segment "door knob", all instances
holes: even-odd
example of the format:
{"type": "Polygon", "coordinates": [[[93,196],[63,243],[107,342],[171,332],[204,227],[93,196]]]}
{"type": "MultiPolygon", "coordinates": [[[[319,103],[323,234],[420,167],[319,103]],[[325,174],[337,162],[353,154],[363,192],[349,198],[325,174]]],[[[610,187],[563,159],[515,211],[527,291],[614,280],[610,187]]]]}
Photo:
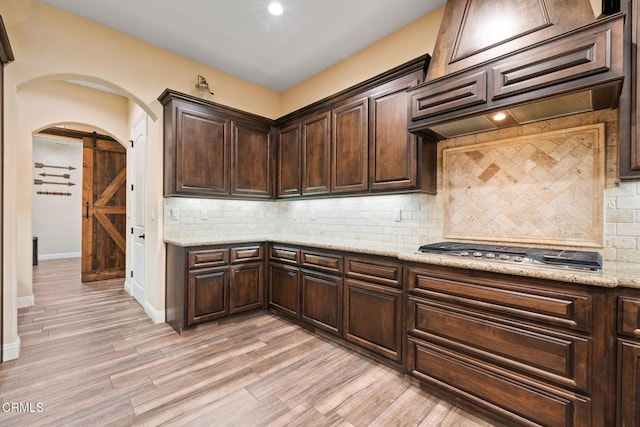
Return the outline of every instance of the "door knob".
{"type": "Polygon", "coordinates": [[[143,235],[139,235],[138,238],[143,239],[145,239],[145,234],[141,234],[143,235]]]}

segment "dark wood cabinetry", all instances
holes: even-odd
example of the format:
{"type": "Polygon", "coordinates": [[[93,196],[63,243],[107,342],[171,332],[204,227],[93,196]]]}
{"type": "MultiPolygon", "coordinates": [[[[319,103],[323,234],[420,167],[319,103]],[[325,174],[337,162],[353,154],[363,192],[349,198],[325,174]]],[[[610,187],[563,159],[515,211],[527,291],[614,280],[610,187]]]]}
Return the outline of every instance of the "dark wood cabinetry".
{"type": "Polygon", "coordinates": [[[637,53],[637,40],[640,35],[638,25],[640,21],[640,12],[638,0],[626,0],[619,3],[621,11],[625,13],[624,36],[624,64],[625,82],[620,96],[618,121],[619,161],[619,177],[623,180],[640,180],[640,128],[637,124],[640,105],[640,91],[638,87],[640,57],[637,53]]]}
{"type": "Polygon", "coordinates": [[[238,196],[248,196],[256,198],[273,198],[273,166],[274,156],[273,152],[274,142],[274,131],[267,124],[249,124],[233,122],[232,127],[231,160],[231,195],[238,196]]]}
{"type": "Polygon", "coordinates": [[[171,171],[165,171],[165,177],[172,179],[171,183],[165,182],[166,185],[173,187],[174,191],[179,194],[206,195],[212,196],[229,194],[229,169],[228,171],[230,121],[225,118],[211,112],[202,106],[192,105],[183,101],[177,101],[171,105],[175,119],[175,132],[173,136],[176,142],[175,149],[171,154],[175,159],[175,168],[171,171]]]}
{"type": "Polygon", "coordinates": [[[273,194],[273,133],[271,120],[173,91],[166,90],[159,98],[164,107],[164,196],[227,197],[260,198],[271,198],[273,194]]]}
{"type": "Polygon", "coordinates": [[[388,260],[373,259],[350,256],[346,258],[346,271],[344,305],[344,335],[346,340],[367,349],[393,361],[402,362],[402,316],[403,294],[401,282],[401,269],[398,263],[388,260]]]}
{"type": "Polygon", "coordinates": [[[401,280],[401,268],[397,260],[375,257],[360,257],[353,254],[331,251],[326,251],[275,244],[271,244],[269,252],[269,306],[275,311],[297,319],[314,328],[327,332],[368,351],[370,355],[382,356],[381,360],[389,360],[398,367],[402,360],[402,314],[403,294],[401,280]]]}
{"type": "Polygon", "coordinates": [[[436,194],[436,158],[435,144],[425,143],[407,132],[408,112],[407,89],[421,82],[425,58],[419,58],[292,113],[275,121],[168,89],[158,98],[164,108],[164,195],[221,198],[241,198],[260,199],[298,197],[324,197],[343,194],[367,194],[380,191],[393,192],[419,191],[436,194]]]}
{"type": "Polygon", "coordinates": [[[301,187],[302,176],[301,161],[302,152],[301,139],[301,124],[297,122],[279,129],[279,141],[277,155],[278,163],[277,186],[277,196],[281,198],[296,196],[300,196],[302,192],[301,187]]]}
{"type": "Polygon", "coordinates": [[[205,269],[190,271],[188,274],[188,299],[187,325],[193,325],[229,315],[228,301],[229,299],[229,273],[227,268],[217,268],[215,269],[205,269]]]}
{"type": "Polygon", "coordinates": [[[325,194],[330,192],[330,168],[331,164],[330,157],[331,142],[330,135],[330,115],[328,112],[313,115],[307,118],[302,121],[302,195],[315,194],[325,194]]]}
{"type": "Polygon", "coordinates": [[[618,361],[618,393],[617,397],[618,405],[618,426],[640,426],[640,292],[628,290],[617,297],[618,361]]]}
{"type": "Polygon", "coordinates": [[[610,325],[605,294],[587,288],[549,281],[432,266],[428,269],[409,268],[407,276],[407,351],[406,366],[408,373],[445,394],[451,394],[462,398],[510,423],[521,425],[598,426],[612,425],[614,421],[611,413],[613,388],[606,377],[614,371],[612,361],[606,356],[614,350],[606,338],[610,325]]]}
{"type": "Polygon", "coordinates": [[[308,196],[321,196],[345,194],[367,194],[380,191],[419,191],[436,194],[436,144],[427,143],[407,132],[408,114],[408,104],[407,89],[419,83],[422,78],[424,58],[410,62],[288,115],[278,120],[280,146],[278,150],[278,186],[277,197],[308,196]]]}
{"type": "Polygon", "coordinates": [[[369,101],[366,96],[348,100],[332,110],[331,123],[332,127],[331,168],[331,187],[333,193],[360,191],[365,191],[368,187],[368,147],[369,143],[368,130],[369,101]]]}
{"type": "MultiPolygon", "coordinates": [[[[400,79],[400,81],[390,83],[380,88],[380,90],[371,96],[371,142],[370,163],[371,167],[370,176],[370,183],[372,190],[399,189],[412,189],[418,187],[418,140],[416,136],[407,132],[408,112],[407,108],[408,102],[407,89],[419,83],[418,79],[400,79]]],[[[436,147],[430,144],[427,149],[436,147]]]]}
{"type": "Polygon", "coordinates": [[[301,270],[301,282],[300,295],[301,299],[300,314],[300,318],[304,321],[318,328],[326,331],[338,336],[342,336],[342,312],[343,282],[341,277],[307,270],[301,270]]]}
{"type": "Polygon", "coordinates": [[[269,276],[268,280],[269,296],[269,306],[278,311],[294,317],[298,317],[300,304],[299,300],[300,288],[300,270],[296,267],[274,263],[269,263],[269,276]]]}
{"type": "Polygon", "coordinates": [[[167,244],[166,280],[166,321],[180,334],[185,328],[240,312],[265,307],[264,286],[265,259],[264,254],[264,244],[258,243],[239,246],[221,246],[183,247],[167,244]]]}

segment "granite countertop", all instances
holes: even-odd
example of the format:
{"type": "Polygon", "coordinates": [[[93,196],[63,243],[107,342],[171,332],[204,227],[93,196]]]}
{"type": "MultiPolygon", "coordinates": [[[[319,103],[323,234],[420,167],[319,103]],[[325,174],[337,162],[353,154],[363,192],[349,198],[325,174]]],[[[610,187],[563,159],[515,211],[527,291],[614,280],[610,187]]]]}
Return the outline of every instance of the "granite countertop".
{"type": "Polygon", "coordinates": [[[511,264],[473,259],[421,253],[417,251],[417,247],[389,243],[329,238],[306,237],[280,234],[276,236],[256,235],[242,237],[234,236],[205,236],[194,238],[165,238],[165,242],[177,246],[186,247],[225,244],[238,244],[267,241],[275,243],[312,247],[324,249],[392,257],[405,261],[472,269],[537,278],[547,279],[603,287],[623,287],[640,288],[640,263],[632,263],[605,261],[602,271],[598,272],[582,271],[577,271],[556,267],[545,267],[511,264]]]}

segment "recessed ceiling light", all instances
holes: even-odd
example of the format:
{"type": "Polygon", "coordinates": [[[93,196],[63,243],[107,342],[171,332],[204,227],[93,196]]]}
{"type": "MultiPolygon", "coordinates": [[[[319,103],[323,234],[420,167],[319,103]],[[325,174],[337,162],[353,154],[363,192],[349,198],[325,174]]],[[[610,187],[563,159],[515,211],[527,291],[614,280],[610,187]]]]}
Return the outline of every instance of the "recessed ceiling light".
{"type": "Polygon", "coordinates": [[[506,118],[506,114],[503,112],[499,112],[495,114],[492,117],[494,121],[501,121],[505,119],[506,118]]]}
{"type": "Polygon", "coordinates": [[[283,12],[283,8],[281,4],[277,2],[271,2],[268,7],[268,11],[273,15],[278,16],[282,14],[283,12]]]}

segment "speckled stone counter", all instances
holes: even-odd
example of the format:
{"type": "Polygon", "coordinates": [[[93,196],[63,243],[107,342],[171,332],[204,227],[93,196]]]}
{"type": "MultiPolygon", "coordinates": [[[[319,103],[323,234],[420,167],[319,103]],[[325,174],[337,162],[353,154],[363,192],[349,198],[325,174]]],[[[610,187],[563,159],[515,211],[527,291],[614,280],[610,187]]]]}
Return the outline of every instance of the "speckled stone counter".
{"type": "Polygon", "coordinates": [[[351,252],[397,258],[402,261],[448,266],[545,279],[609,288],[620,287],[640,288],[640,263],[629,263],[605,261],[603,270],[599,272],[579,271],[571,270],[560,267],[532,266],[430,254],[419,253],[416,248],[393,243],[377,242],[361,240],[341,240],[288,235],[268,236],[264,235],[244,236],[224,236],[205,236],[193,238],[165,238],[165,242],[177,246],[183,247],[226,244],[239,244],[266,241],[276,243],[347,252],[351,252]]]}

